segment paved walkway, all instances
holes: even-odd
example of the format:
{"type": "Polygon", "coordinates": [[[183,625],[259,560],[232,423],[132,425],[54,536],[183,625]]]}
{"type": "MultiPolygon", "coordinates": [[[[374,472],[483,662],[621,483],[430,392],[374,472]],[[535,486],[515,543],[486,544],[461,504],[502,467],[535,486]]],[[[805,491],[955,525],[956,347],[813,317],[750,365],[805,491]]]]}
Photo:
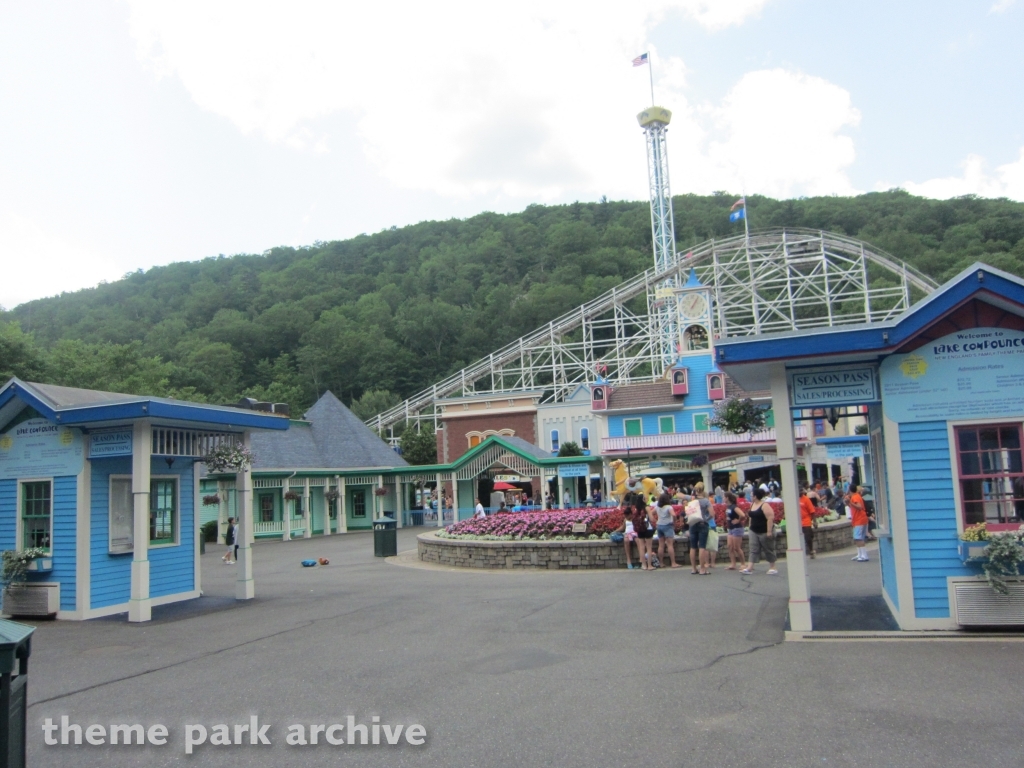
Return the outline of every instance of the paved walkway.
{"type": "MultiPolygon", "coordinates": [[[[256,545],[257,600],[233,602],[233,567],[219,564],[219,550],[203,558],[205,597],[188,607],[160,610],[151,624],[130,625],[122,619],[40,624],[33,643],[29,747],[32,766],[498,766],[679,766],[706,762],[726,766],[951,766],[1017,763],[1024,746],[1018,719],[1022,645],[1015,643],[782,643],[786,603],[785,563],[780,577],[744,576],[721,569],[704,578],[678,571],[590,573],[487,573],[404,567],[373,558],[369,533],[256,545]],[[285,747],[286,724],[343,722],[349,713],[367,722],[376,714],[386,723],[423,723],[429,734],[425,747],[285,747]],[[43,747],[42,718],[66,715],[77,723],[165,723],[173,734],[168,747],[43,747]],[[245,723],[252,714],[271,724],[272,747],[204,747],[185,759],[183,724],[245,723]],[[332,565],[304,570],[302,558],[328,556],[332,565]]],[[[864,593],[877,586],[878,567],[837,555],[809,562],[812,588],[864,593]]],[[[400,551],[413,548],[416,530],[400,531],[400,551]]]]}

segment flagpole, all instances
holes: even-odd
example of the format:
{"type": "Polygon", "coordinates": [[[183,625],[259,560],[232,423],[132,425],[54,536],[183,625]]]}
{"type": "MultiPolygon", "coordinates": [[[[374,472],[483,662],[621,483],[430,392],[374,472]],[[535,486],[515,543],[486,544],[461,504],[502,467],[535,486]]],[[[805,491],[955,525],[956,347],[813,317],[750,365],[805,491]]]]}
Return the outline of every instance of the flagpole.
{"type": "Polygon", "coordinates": [[[652,108],[655,104],[654,92],[653,83],[653,58],[649,52],[648,57],[648,61],[650,81],[651,94],[652,102],[652,108]]]}

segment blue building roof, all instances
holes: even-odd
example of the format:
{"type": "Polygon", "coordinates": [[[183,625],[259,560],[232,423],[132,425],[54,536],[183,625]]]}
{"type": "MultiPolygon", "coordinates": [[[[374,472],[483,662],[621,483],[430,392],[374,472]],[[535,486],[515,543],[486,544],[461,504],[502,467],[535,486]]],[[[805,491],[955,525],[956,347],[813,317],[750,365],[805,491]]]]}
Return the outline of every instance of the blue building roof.
{"type": "Polygon", "coordinates": [[[0,429],[27,405],[32,407],[43,417],[63,425],[85,427],[114,423],[122,423],[141,418],[148,418],[228,429],[251,429],[288,430],[289,420],[280,416],[225,406],[212,405],[165,398],[124,394],[21,381],[13,377],[0,390],[0,429]]]}

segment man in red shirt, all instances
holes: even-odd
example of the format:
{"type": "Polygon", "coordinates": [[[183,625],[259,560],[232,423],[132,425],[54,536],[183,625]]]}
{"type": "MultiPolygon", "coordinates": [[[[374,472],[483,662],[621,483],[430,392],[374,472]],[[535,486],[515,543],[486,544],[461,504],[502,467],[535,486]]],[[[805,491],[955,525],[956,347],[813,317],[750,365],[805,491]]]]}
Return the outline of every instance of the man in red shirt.
{"type": "Polygon", "coordinates": [[[801,514],[801,524],[805,542],[805,551],[812,560],[815,556],[813,537],[813,515],[815,508],[815,504],[808,495],[808,491],[806,487],[801,487],[799,502],[801,514]]]}
{"type": "Polygon", "coordinates": [[[852,559],[856,561],[865,562],[869,560],[865,543],[868,524],[868,518],[865,504],[861,494],[862,486],[852,486],[847,498],[847,503],[851,510],[854,543],[857,547],[857,555],[852,559]]]}

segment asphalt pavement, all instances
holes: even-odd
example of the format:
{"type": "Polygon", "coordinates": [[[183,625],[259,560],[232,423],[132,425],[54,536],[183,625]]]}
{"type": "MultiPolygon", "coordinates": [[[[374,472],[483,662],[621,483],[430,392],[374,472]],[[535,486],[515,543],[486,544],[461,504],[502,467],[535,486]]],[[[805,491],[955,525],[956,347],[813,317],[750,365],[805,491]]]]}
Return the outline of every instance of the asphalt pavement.
{"type": "MultiPolygon", "coordinates": [[[[484,572],[407,566],[374,558],[371,535],[363,533],[288,542],[259,542],[254,550],[257,599],[234,601],[233,566],[221,565],[219,548],[203,557],[203,599],[154,610],[154,622],[130,626],[123,616],[85,622],[41,622],[34,637],[29,689],[29,766],[445,766],[741,766],[964,766],[1020,763],[1024,743],[1019,704],[1024,642],[783,642],[787,591],[784,560],[778,577],[727,572],[722,563],[706,578],[680,570],[593,572],[484,572]],[[335,745],[286,745],[290,725],[346,723],[349,715],[358,723],[423,724],[425,744],[335,745]],[[170,737],[164,746],[44,746],[42,724],[66,714],[71,724],[166,724],[170,737]],[[256,715],[271,745],[218,745],[204,744],[185,754],[186,726],[202,724],[212,736],[216,724],[247,724],[256,715]],[[324,556],[332,561],[327,567],[301,568],[301,559],[324,556]]],[[[808,562],[813,595],[824,600],[862,600],[878,594],[878,566],[838,554],[808,562]]],[[[399,550],[412,550],[417,529],[399,531],[399,550]]]]}

